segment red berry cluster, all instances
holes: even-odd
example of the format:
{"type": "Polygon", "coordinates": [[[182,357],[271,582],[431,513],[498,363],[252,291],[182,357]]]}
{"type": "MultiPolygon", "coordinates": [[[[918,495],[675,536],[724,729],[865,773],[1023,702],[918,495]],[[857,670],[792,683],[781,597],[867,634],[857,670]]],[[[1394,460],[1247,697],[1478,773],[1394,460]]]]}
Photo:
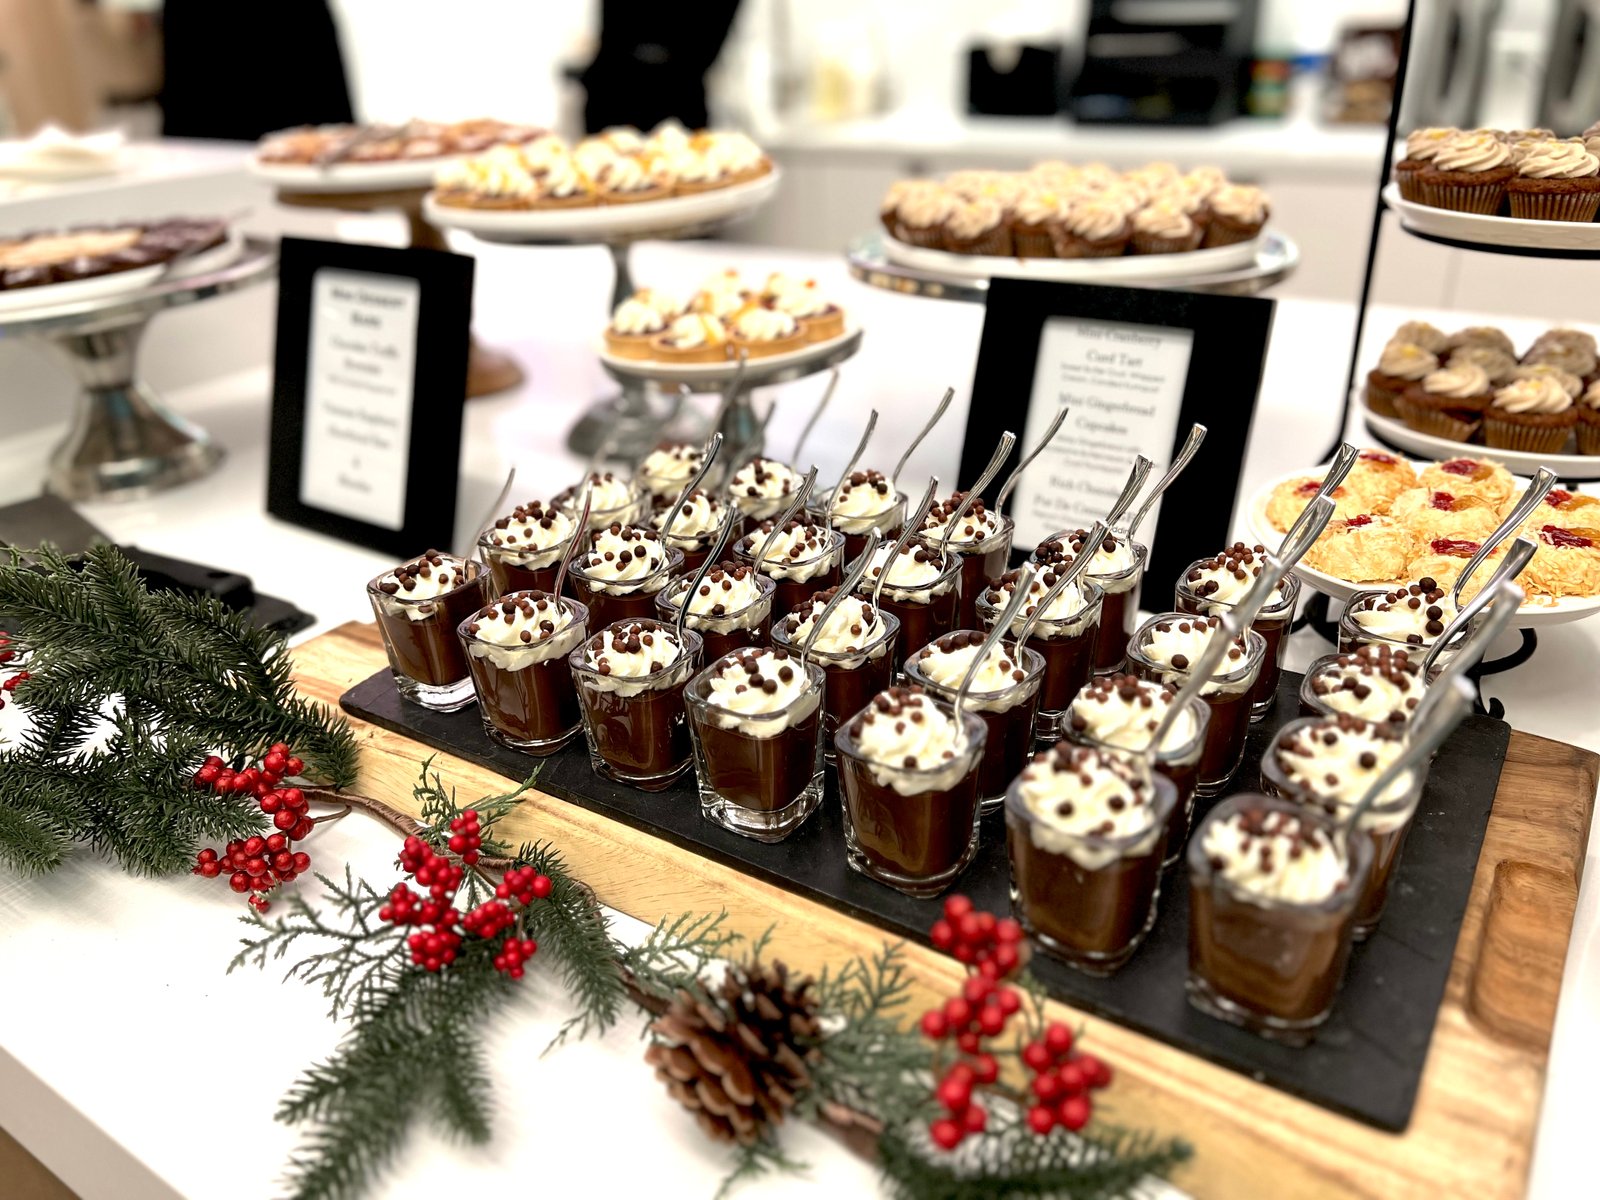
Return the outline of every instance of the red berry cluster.
{"type": "Polygon", "coordinates": [[[1071,1131],[1081,1130],[1092,1114],[1092,1104],[1088,1092],[1109,1086],[1112,1078],[1111,1068],[1095,1056],[1075,1051],[1073,1030],[1065,1024],[1054,1022],[1047,1026],[1043,1038],[1027,1043],[1022,1052],[1023,1063],[1033,1075],[1030,1086],[1033,1102],[1027,1113],[1028,1126],[1038,1135],[1048,1134],[1057,1124],[1071,1131]]]}
{"type": "MultiPolygon", "coordinates": [[[[490,941],[514,930],[501,944],[492,962],[496,969],[516,980],[524,977],[524,963],[538,950],[535,940],[515,937],[514,929],[520,908],[551,894],[552,880],[527,866],[506,870],[496,888],[496,899],[484,902],[463,915],[452,903],[465,875],[465,867],[438,851],[421,838],[407,837],[400,852],[400,866],[428,893],[425,897],[406,884],[397,884],[378,913],[381,920],[397,925],[418,927],[406,940],[413,963],[435,973],[455,960],[466,935],[490,941]]],[[[479,814],[469,809],[450,822],[449,850],[468,866],[478,861],[482,841],[479,814]]]]}
{"type": "Polygon", "coordinates": [[[277,832],[267,837],[256,836],[230,841],[221,852],[208,848],[199,852],[192,872],[210,879],[226,874],[233,891],[248,894],[248,901],[258,912],[265,912],[270,905],[263,894],[282,883],[289,883],[309,869],[311,861],[307,853],[294,851],[291,844],[308,837],[315,825],[307,813],[308,801],[300,788],[279,786],[285,777],[301,775],[306,766],[283,741],[272,745],[257,767],[230,769],[219,756],[209,756],[194,775],[194,786],[220,794],[254,795],[262,811],[270,816],[277,832]]]}
{"type": "Polygon", "coordinates": [[[1012,918],[997,919],[992,912],[976,912],[970,899],[961,895],[953,895],[945,901],[943,918],[934,923],[930,931],[930,940],[936,948],[951,954],[956,960],[973,968],[990,981],[1008,977],[1026,963],[1027,947],[1020,924],[1012,918]]]}
{"type": "MultiPolygon", "coordinates": [[[[29,673],[23,669],[0,681],[0,710],[6,706],[8,694],[15,690],[18,685],[29,678],[29,673]]],[[[9,635],[0,630],[0,666],[4,666],[17,660],[18,652],[13,645],[9,635]]]]}

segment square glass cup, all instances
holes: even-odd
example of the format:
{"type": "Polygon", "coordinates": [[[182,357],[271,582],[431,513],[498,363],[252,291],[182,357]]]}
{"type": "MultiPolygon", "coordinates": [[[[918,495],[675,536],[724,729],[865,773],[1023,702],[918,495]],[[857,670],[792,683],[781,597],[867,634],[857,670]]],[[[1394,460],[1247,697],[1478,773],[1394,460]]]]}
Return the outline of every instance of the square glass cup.
{"type": "Polygon", "coordinates": [[[1013,542],[1014,524],[1012,517],[1003,515],[999,519],[999,529],[979,541],[962,541],[953,536],[944,548],[959,558],[961,565],[961,593],[957,618],[957,628],[979,629],[977,614],[977,599],[986,589],[989,581],[998,577],[1006,571],[1013,542]]]}
{"type": "MultiPolygon", "coordinates": [[[[980,811],[976,772],[986,741],[986,727],[973,713],[962,714],[963,741],[955,757],[928,769],[876,762],[866,755],[852,731],[850,719],[841,724],[834,739],[844,816],[847,863],[853,870],[910,896],[926,899],[945,891],[970,864],[977,852],[980,811]]],[[[949,706],[933,699],[949,715],[949,706]]]]}
{"type": "Polygon", "coordinates": [[[465,652],[455,631],[461,622],[484,606],[486,576],[478,562],[469,560],[464,563],[465,580],[452,591],[430,599],[408,599],[387,594],[379,586],[387,571],[369,581],[366,588],[399,694],[409,702],[438,711],[455,711],[474,703],[475,695],[465,652]]]}
{"type": "MultiPolygon", "coordinates": [[[[1169,816],[1167,833],[1163,853],[1163,867],[1170,867],[1181,859],[1192,825],[1201,756],[1205,745],[1212,710],[1203,698],[1196,696],[1189,701],[1189,710],[1195,724],[1195,732],[1189,738],[1179,741],[1169,734],[1159,751],[1149,758],[1152,771],[1174,784],[1175,798],[1169,816]]],[[[1142,743],[1135,745],[1104,741],[1074,727],[1069,716],[1061,721],[1061,735],[1076,744],[1106,750],[1146,755],[1148,749],[1148,733],[1142,743]]]]}
{"type": "Polygon", "coordinates": [[[1315,820],[1326,836],[1337,837],[1332,822],[1290,801],[1247,793],[1226,797],[1204,819],[1191,840],[1186,859],[1190,878],[1190,954],[1186,985],[1191,1004],[1211,1016],[1269,1038],[1297,1045],[1306,1044],[1331,1011],[1349,956],[1357,907],[1371,863],[1371,839],[1353,838],[1346,855],[1351,884],[1319,901],[1299,902],[1262,897],[1235,886],[1213,868],[1204,849],[1205,832],[1212,822],[1226,821],[1244,807],[1265,805],[1315,820]]]}
{"type": "MultiPolygon", "coordinates": [[[[630,481],[628,485],[628,499],[621,504],[605,509],[591,509],[588,521],[588,533],[615,524],[626,526],[641,524],[650,513],[650,496],[635,483],[630,481]]],[[[578,487],[569,487],[557,495],[551,503],[564,510],[575,520],[582,507],[581,493],[578,487]]]]}
{"type": "MultiPolygon", "coordinates": [[[[458,633],[467,656],[485,730],[491,738],[513,749],[536,756],[546,756],[568,744],[579,731],[581,723],[575,684],[566,658],[586,637],[588,611],[572,599],[557,599],[572,623],[547,639],[535,643],[504,645],[483,639],[469,630],[479,617],[476,613],[459,624],[458,633]]],[[[513,592],[500,599],[517,600],[527,595],[548,600],[550,594],[513,592]]]]}
{"type": "MultiPolygon", "coordinates": [[[[1097,585],[1081,577],[1076,585],[1084,597],[1084,604],[1067,618],[1060,620],[1040,620],[1029,635],[1028,648],[1041,656],[1044,663],[1035,722],[1035,741],[1052,744],[1059,738],[1061,717],[1080,689],[1093,676],[1097,642],[1101,626],[1103,594],[1097,585]]],[[[986,588],[976,601],[979,627],[988,630],[999,620],[1006,601],[991,602],[986,588]]],[[[1013,621],[1013,633],[1022,618],[1013,621]]]]}
{"type": "MultiPolygon", "coordinates": [[[[1079,578],[1080,587],[1085,578],[1096,584],[1103,592],[1099,630],[1095,651],[1094,674],[1106,674],[1122,669],[1131,637],[1137,627],[1143,577],[1149,549],[1138,542],[1128,543],[1119,538],[1119,543],[1128,545],[1134,561],[1130,566],[1118,572],[1098,573],[1091,570],[1079,578]]],[[[1063,539],[1070,530],[1047,538],[1041,545],[1063,539]]],[[[1030,560],[1037,563],[1039,559],[1037,548],[1030,560]]]]}
{"type": "MultiPolygon", "coordinates": [[[[900,628],[898,619],[888,612],[880,611],[878,636],[871,642],[850,653],[834,653],[813,649],[804,658],[822,669],[824,676],[823,724],[825,754],[832,758],[835,734],[840,725],[865,707],[877,693],[889,688],[894,676],[894,652],[900,628]]],[[[785,622],[779,621],[772,626],[772,644],[785,649],[797,658],[801,658],[801,643],[791,640],[785,630],[785,622]]]]}
{"type": "MultiPolygon", "coordinates": [[[[1398,650],[1405,650],[1421,658],[1431,646],[1431,641],[1410,642],[1403,638],[1390,637],[1363,627],[1356,619],[1356,613],[1369,609],[1385,598],[1390,589],[1362,589],[1353,594],[1341,613],[1338,623],[1338,648],[1340,653],[1351,653],[1362,645],[1385,646],[1398,650]]],[[[1434,674],[1452,659],[1455,648],[1447,648],[1441,652],[1433,667],[1434,674]]],[[[1464,640],[1464,634],[1457,634],[1458,640],[1464,640]]]]}
{"type": "MultiPolygon", "coordinates": [[[[780,616],[796,610],[815,593],[842,583],[845,537],[836,530],[829,530],[828,545],[813,556],[801,560],[778,562],[768,559],[757,568],[757,572],[775,583],[774,610],[780,616]]],[[[755,567],[755,556],[765,536],[761,529],[757,530],[736,542],[732,551],[734,559],[744,565],[755,567]]]]}
{"type": "MultiPolygon", "coordinates": [[[[1356,941],[1366,940],[1377,927],[1387,902],[1393,875],[1398,866],[1427,775],[1426,767],[1410,771],[1402,788],[1372,805],[1363,816],[1359,828],[1372,842],[1372,864],[1356,910],[1353,936],[1356,941]]],[[[1340,817],[1338,802],[1300,780],[1292,779],[1281,766],[1277,750],[1305,727],[1324,719],[1316,717],[1295,719],[1285,724],[1277,733],[1261,761],[1261,788],[1264,794],[1284,798],[1338,821],[1340,817]]]]}
{"type": "Polygon", "coordinates": [[[1165,776],[1151,773],[1154,790],[1151,825],[1136,833],[1118,837],[1053,829],[1029,809],[1021,797],[1019,782],[1012,783],[1005,798],[1007,845],[1011,868],[1013,904],[1029,937],[1046,953],[1089,975],[1111,975],[1130,959],[1155,921],[1167,832],[1176,803],[1176,790],[1165,776]]]}
{"type": "MultiPolygon", "coordinates": [[[[944,634],[955,630],[960,597],[961,559],[953,554],[945,554],[939,574],[928,583],[912,587],[900,587],[886,582],[879,593],[879,610],[898,618],[901,634],[894,658],[894,668],[897,672],[903,665],[903,655],[910,647],[920,648],[944,634]]],[[[855,593],[863,599],[869,598],[874,588],[871,580],[863,579],[855,593]]]]}
{"type": "MultiPolygon", "coordinates": [[[[1301,716],[1333,715],[1345,710],[1371,720],[1392,720],[1395,713],[1400,713],[1402,723],[1409,720],[1410,711],[1404,707],[1404,697],[1399,707],[1389,707],[1387,713],[1381,715],[1375,712],[1371,715],[1354,710],[1360,707],[1363,698],[1352,697],[1350,708],[1333,705],[1315,689],[1320,678],[1341,673],[1339,660],[1344,654],[1336,653],[1318,658],[1308,668],[1303,677],[1299,693],[1301,716]]],[[[1426,684],[1421,681],[1420,653],[1404,668],[1410,680],[1415,699],[1420,701],[1426,690],[1426,684]]]]}
{"type": "MultiPolygon", "coordinates": [[[[1198,796],[1213,796],[1223,789],[1240,766],[1251,721],[1250,696],[1260,672],[1267,642],[1252,629],[1245,631],[1246,654],[1241,665],[1215,678],[1202,690],[1202,697],[1212,710],[1200,762],[1196,789],[1198,796]]],[[[1172,612],[1155,615],[1138,628],[1128,647],[1128,670],[1141,678],[1179,688],[1190,678],[1187,672],[1153,662],[1143,650],[1158,623],[1196,619],[1190,614],[1172,612]]]]}
{"type": "Polygon", "coordinates": [[[625,620],[654,618],[656,614],[656,596],[680,570],[683,556],[680,550],[663,544],[665,551],[662,565],[647,575],[627,580],[614,580],[587,574],[582,566],[583,554],[576,556],[569,567],[568,584],[574,595],[589,610],[591,627],[601,628],[625,620]]]}
{"type": "MultiPolygon", "coordinates": [[[[718,659],[737,649],[763,644],[769,640],[772,623],[775,586],[772,580],[757,573],[752,573],[759,595],[751,603],[735,611],[716,617],[691,613],[686,618],[686,627],[701,634],[705,657],[709,660],[718,659]]],[[[693,581],[691,577],[679,576],[657,593],[655,598],[656,616],[668,625],[675,623],[686,592],[693,581]]]]}
{"type": "MultiPolygon", "coordinates": [[[[1279,602],[1262,607],[1250,627],[1267,642],[1259,676],[1250,696],[1252,720],[1259,721],[1265,718],[1275,699],[1290,632],[1302,586],[1296,575],[1289,574],[1278,584],[1279,602]]],[[[1235,606],[1199,596],[1187,581],[1188,572],[1201,564],[1197,563],[1184,571],[1175,587],[1175,610],[1202,616],[1222,616],[1235,606]]]]}
{"type": "Polygon", "coordinates": [[[818,524],[827,524],[845,537],[844,556],[846,561],[854,561],[866,547],[868,534],[876,528],[884,542],[892,542],[902,532],[906,514],[906,495],[897,491],[887,507],[877,512],[861,516],[844,516],[836,513],[830,521],[825,519],[827,500],[812,506],[811,515],[818,524]]]}
{"type": "MultiPolygon", "coordinates": [[[[1016,666],[1024,672],[1024,679],[992,692],[968,691],[963,709],[983,721],[987,731],[986,744],[978,767],[978,791],[985,813],[999,807],[1011,782],[1026,765],[1032,752],[1039,692],[1044,670],[1044,659],[1035,651],[1023,646],[1016,666]]],[[[907,681],[942,701],[953,705],[957,689],[937,682],[922,671],[917,652],[907,656],[904,671],[907,681]]],[[[1016,647],[1002,642],[1009,654],[1017,655],[1016,647]]]]}
{"type": "Polygon", "coordinates": [[[790,661],[805,674],[800,694],[782,709],[767,714],[738,713],[716,705],[708,683],[731,655],[715,661],[692,680],[685,691],[702,816],[734,832],[761,842],[778,842],[798,828],[818,807],[823,793],[822,717],[823,671],[819,666],[790,661]]]}
{"type": "MultiPolygon", "coordinates": [[[[579,644],[567,658],[576,686],[592,767],[601,776],[647,791],[662,791],[690,767],[692,755],[684,693],[688,682],[700,669],[702,645],[698,633],[685,629],[680,655],[671,665],[639,678],[601,674],[585,662],[587,642],[579,644]]],[[[639,623],[654,631],[672,632],[671,626],[650,619],[639,623]]]]}
{"type": "Polygon", "coordinates": [[[497,598],[516,592],[531,591],[549,592],[553,588],[562,559],[571,546],[572,534],[552,547],[537,551],[511,548],[493,543],[486,533],[477,543],[480,558],[488,567],[493,595],[497,598]]]}

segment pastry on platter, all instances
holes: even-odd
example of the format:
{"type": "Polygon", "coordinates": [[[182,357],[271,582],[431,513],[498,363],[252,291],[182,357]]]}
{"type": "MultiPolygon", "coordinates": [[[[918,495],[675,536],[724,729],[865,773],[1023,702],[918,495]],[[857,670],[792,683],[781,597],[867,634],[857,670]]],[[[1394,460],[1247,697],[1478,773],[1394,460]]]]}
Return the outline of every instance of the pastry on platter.
{"type": "Polygon", "coordinates": [[[687,302],[674,293],[643,287],[617,307],[603,335],[608,353],[620,358],[671,363],[721,362],[741,351],[751,358],[769,357],[842,336],[847,328],[843,309],[823,293],[815,280],[774,272],[758,285],[731,267],[706,277],[687,302]]]}
{"type": "MultiPolygon", "coordinates": [[[[1305,508],[1321,491],[1321,475],[1306,475],[1284,481],[1275,487],[1268,500],[1266,515],[1273,527],[1281,532],[1286,532],[1305,508]]],[[[1365,511],[1360,500],[1347,485],[1339,485],[1331,494],[1335,504],[1335,518],[1353,516],[1365,511]]]]}
{"type": "Polygon", "coordinates": [[[616,357],[638,360],[649,360],[652,356],[652,341],[666,330],[668,319],[663,313],[637,297],[630,297],[619,304],[613,312],[611,322],[604,333],[607,350],[616,357]]]}
{"type": "Polygon", "coordinates": [[[1424,468],[1418,475],[1418,484],[1425,488],[1450,492],[1457,495],[1469,494],[1479,496],[1502,510],[1521,490],[1508,470],[1493,459],[1462,456],[1432,464],[1424,468]]]}
{"type": "Polygon", "coordinates": [[[1354,494],[1362,512],[1387,513],[1396,497],[1417,485],[1416,471],[1408,461],[1386,452],[1372,449],[1361,450],[1342,486],[1354,494]]]}
{"type": "MultiPolygon", "coordinates": [[[[1481,542],[1467,539],[1438,538],[1422,544],[1407,568],[1406,576],[1410,578],[1432,578],[1441,588],[1452,590],[1466,564],[1481,548],[1481,542]]],[[[1471,599],[1492,576],[1505,552],[1505,543],[1501,543],[1475,571],[1467,586],[1463,590],[1463,599],[1471,599]]]]}
{"type": "Polygon", "coordinates": [[[799,349],[807,343],[806,336],[793,316],[767,303],[750,302],[728,321],[732,347],[737,351],[741,350],[753,358],[769,357],[799,349]]]}
{"type": "Polygon", "coordinates": [[[1487,372],[1475,364],[1464,362],[1458,365],[1448,365],[1428,374],[1421,380],[1408,386],[1396,400],[1397,411],[1407,425],[1419,432],[1456,441],[1468,441],[1482,424],[1484,412],[1492,401],[1493,393],[1487,372]]]}
{"type": "Polygon", "coordinates": [[[1403,577],[1410,560],[1415,540],[1413,534],[1395,518],[1381,515],[1361,514],[1346,519],[1334,518],[1303,558],[1307,566],[1343,580],[1355,583],[1383,582],[1403,577]]]}
{"type": "Polygon", "coordinates": [[[1499,525],[1499,510],[1482,497],[1470,494],[1457,495],[1446,491],[1415,488],[1399,495],[1390,506],[1390,515],[1408,531],[1417,545],[1430,543],[1436,539],[1454,539],[1482,541],[1499,525]]]}
{"type": "Polygon", "coordinates": [[[1547,494],[1544,500],[1531,516],[1524,526],[1524,531],[1537,531],[1547,524],[1563,528],[1600,526],[1600,497],[1572,492],[1562,488],[1553,488],[1547,494]]]}
{"type": "Polygon", "coordinates": [[[1570,596],[1592,596],[1600,593],[1600,520],[1593,525],[1564,528],[1548,524],[1532,534],[1537,549],[1517,581],[1529,594],[1560,598],[1570,596]]]}
{"type": "Polygon", "coordinates": [[[299,127],[268,134],[257,144],[256,159],[265,164],[330,166],[346,164],[414,161],[481,152],[496,144],[519,144],[544,136],[545,131],[536,127],[482,118],[449,123],[413,120],[400,125],[364,125],[342,124],[299,127]]]}
{"type": "Polygon", "coordinates": [[[821,291],[815,279],[799,279],[775,272],[768,279],[763,291],[763,298],[769,300],[773,306],[795,318],[808,342],[822,342],[841,336],[845,331],[844,310],[821,291]]]}
{"type": "Polygon", "coordinates": [[[157,222],[129,222],[26,233],[11,237],[0,237],[0,292],[87,279],[156,266],[222,245],[227,239],[227,223],[212,219],[176,218],[157,222]]]}
{"type": "Polygon", "coordinates": [[[1377,365],[1366,376],[1365,398],[1368,409],[1382,416],[1398,417],[1397,400],[1407,387],[1420,381],[1439,367],[1439,360],[1434,353],[1415,343],[1391,339],[1382,351],[1377,365]]]}
{"type": "Polygon", "coordinates": [[[707,314],[690,312],[673,321],[666,331],[653,339],[650,346],[652,359],[670,363],[707,363],[725,361],[729,356],[729,340],[726,328],[720,320],[707,314]]]}

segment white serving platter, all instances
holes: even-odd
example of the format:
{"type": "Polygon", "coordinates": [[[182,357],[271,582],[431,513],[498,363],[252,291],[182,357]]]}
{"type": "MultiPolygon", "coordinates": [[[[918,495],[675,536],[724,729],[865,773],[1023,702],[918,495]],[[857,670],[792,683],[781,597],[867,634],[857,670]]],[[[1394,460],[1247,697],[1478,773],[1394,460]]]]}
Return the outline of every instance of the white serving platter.
{"type": "MultiPolygon", "coordinates": [[[[750,358],[747,363],[745,382],[751,386],[759,386],[781,374],[786,381],[835,364],[853,355],[858,348],[863,332],[861,327],[847,321],[845,332],[837,337],[814,343],[781,354],[750,358]]],[[[599,354],[602,364],[615,376],[646,382],[670,385],[682,383],[710,388],[730,381],[738,366],[734,360],[709,363],[674,363],[623,358],[608,353],[601,347],[599,354]]]]}
{"type": "Polygon", "coordinates": [[[438,170],[465,160],[465,154],[432,158],[370,163],[338,163],[322,166],[307,164],[271,163],[252,158],[247,166],[252,174],[284,190],[309,193],[350,194],[365,192],[428,188],[432,186],[438,170]]]}
{"type": "MultiPolygon", "coordinates": [[[[1399,419],[1376,414],[1363,407],[1363,416],[1368,428],[1374,435],[1403,449],[1432,461],[1442,461],[1457,457],[1485,457],[1501,463],[1514,473],[1528,475],[1543,465],[1565,480],[1600,480],[1600,456],[1571,454],[1541,454],[1493,448],[1473,443],[1464,443],[1416,431],[1399,419]]],[[[1363,403],[1358,395],[1357,403],[1363,403]]]]}
{"type": "Polygon", "coordinates": [[[1212,275],[1249,266],[1255,262],[1261,237],[1226,246],[1181,253],[1074,259],[1008,257],[958,254],[943,250],[912,246],[885,234],[882,244],[888,261],[909,268],[964,279],[1010,278],[1057,282],[1108,282],[1138,280],[1175,280],[1212,275]]]}
{"type": "Polygon", "coordinates": [[[243,244],[241,235],[231,229],[227,240],[221,244],[186,258],[102,276],[0,292],[0,317],[15,313],[27,313],[135,292],[163,280],[190,277],[225,265],[238,256],[243,244]]]}
{"type": "Polygon", "coordinates": [[[1391,182],[1381,191],[1384,202],[1396,212],[1402,226],[1412,232],[1481,245],[1489,249],[1504,248],[1549,252],[1574,251],[1600,253],[1600,223],[1549,221],[1466,213],[1437,208],[1401,198],[1397,184],[1391,182]]]}

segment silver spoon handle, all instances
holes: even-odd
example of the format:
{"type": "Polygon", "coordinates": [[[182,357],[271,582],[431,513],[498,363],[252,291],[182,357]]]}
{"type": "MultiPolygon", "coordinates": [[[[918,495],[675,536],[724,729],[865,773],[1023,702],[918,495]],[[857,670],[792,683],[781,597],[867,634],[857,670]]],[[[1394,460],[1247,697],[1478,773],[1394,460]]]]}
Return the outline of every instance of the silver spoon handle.
{"type": "Polygon", "coordinates": [[[954,388],[950,386],[945,392],[934,412],[908,446],[897,463],[890,477],[891,490],[897,491],[897,478],[919,445],[938,423],[950,406],[955,393],[954,388]]]}
{"type": "Polygon", "coordinates": [[[1459,606],[1461,595],[1472,574],[1477,571],[1504,539],[1516,531],[1546,497],[1556,478],[1553,472],[1541,466],[1535,473],[1529,487],[1494,532],[1482,542],[1479,549],[1468,561],[1459,575],[1453,590],[1453,596],[1459,606]]]}
{"type": "Polygon", "coordinates": [[[995,510],[997,517],[1001,514],[1007,501],[1019,482],[1024,472],[1048,445],[1062,426],[1070,410],[1070,406],[1062,405],[1046,429],[1039,442],[1020,459],[1018,464],[1002,486],[996,498],[995,510]]]}
{"type": "MultiPolygon", "coordinates": [[[[1467,602],[1460,605],[1456,615],[1429,647],[1422,660],[1422,669],[1426,679],[1426,672],[1432,668],[1459,632],[1470,627],[1472,619],[1489,604],[1494,603],[1498,608],[1497,587],[1516,580],[1536,551],[1536,545],[1530,538],[1518,537],[1507,549],[1503,559],[1484,586],[1467,602]]],[[[1522,602],[1519,594],[1518,605],[1522,602]]]]}
{"type": "Polygon", "coordinates": [[[795,444],[790,462],[797,462],[801,460],[801,453],[803,448],[819,419],[829,404],[837,388],[840,378],[840,370],[835,366],[830,372],[830,377],[822,397],[810,415],[795,444]]]}
{"type": "Polygon", "coordinates": [[[705,560],[695,574],[683,594],[674,623],[679,645],[683,645],[683,634],[688,618],[690,602],[706,576],[718,562],[739,517],[737,509],[730,504],[720,524],[717,536],[705,560]]]}
{"type": "MultiPolygon", "coordinates": [[[[1329,468],[1318,486],[1317,497],[1332,500],[1332,494],[1348,475],[1359,457],[1358,449],[1347,442],[1341,444],[1329,468]]],[[[1284,541],[1297,534],[1308,519],[1311,506],[1307,504],[1285,534],[1284,541]]]]}
{"type": "Polygon", "coordinates": [[[1286,570],[1295,566],[1325,530],[1336,509],[1336,502],[1327,495],[1319,494],[1306,507],[1290,530],[1284,537],[1275,555],[1278,560],[1284,564],[1286,570]]]}
{"type": "Polygon", "coordinates": [[[1394,761],[1382,771],[1342,822],[1342,833],[1347,839],[1356,832],[1365,813],[1407,772],[1419,768],[1442,744],[1471,708],[1472,690],[1466,680],[1457,678],[1437,690],[1439,698],[1434,704],[1425,721],[1416,719],[1408,726],[1406,744],[1394,761]]]}
{"type": "Polygon", "coordinates": [[[1151,489],[1132,519],[1128,522],[1124,537],[1130,542],[1134,540],[1137,530],[1156,503],[1177,479],[1197,453],[1207,434],[1207,426],[1196,422],[1191,428],[1183,446],[1167,470],[1151,489]]]}
{"type": "Polygon", "coordinates": [[[1110,529],[1114,530],[1118,522],[1137,497],[1153,467],[1151,460],[1141,454],[1135,458],[1123,490],[1106,515],[1105,521],[1110,529]]]}
{"type": "Polygon", "coordinates": [[[1469,670],[1481,660],[1494,640],[1509,626],[1524,598],[1524,592],[1512,582],[1505,581],[1485,588],[1474,597],[1474,603],[1481,601],[1489,606],[1483,617],[1470,630],[1455,654],[1432,681],[1428,681],[1428,673],[1435,657],[1433,650],[1443,645],[1446,639],[1441,635],[1422,664],[1418,675],[1427,685],[1412,718],[1419,719],[1429,711],[1436,689],[1456,678],[1464,678],[1469,670]]]}
{"type": "Polygon", "coordinates": [[[480,541],[490,526],[500,515],[513,487],[516,471],[514,465],[509,471],[502,487],[490,506],[489,510],[473,530],[468,548],[456,557],[467,560],[478,555],[480,541]]]}
{"type": "Polygon", "coordinates": [[[714,464],[723,443],[723,435],[719,432],[714,430],[702,451],[702,462],[700,468],[681,491],[668,512],[667,518],[661,526],[663,537],[669,537],[673,526],[695,491],[710,472],[714,464]]]}
{"type": "Polygon", "coordinates": [[[1097,521],[1088,532],[1083,544],[1084,550],[1074,557],[1050,587],[1043,593],[1034,609],[1025,619],[1015,639],[1016,651],[1020,659],[1022,650],[1054,600],[1082,575],[1086,572],[1097,547],[1110,529],[1104,521],[1097,521]]]}
{"type": "MultiPolygon", "coordinates": [[[[976,677],[995,645],[999,643],[1027,599],[1033,581],[1034,571],[1031,565],[1024,565],[1019,571],[1017,584],[999,619],[987,634],[971,664],[965,673],[954,697],[953,706],[957,726],[956,743],[958,748],[964,743],[964,725],[963,714],[966,697],[976,677]]],[[[1018,650],[1018,664],[1023,660],[1018,650]]]]}
{"type": "Polygon", "coordinates": [[[806,473],[789,504],[777,517],[772,528],[761,543],[753,561],[758,572],[765,561],[772,542],[778,534],[797,513],[802,510],[812,491],[818,475],[818,468],[814,463],[806,473]]]}
{"type": "MultiPolygon", "coordinates": [[[[829,618],[854,591],[874,558],[881,541],[881,532],[873,528],[866,534],[866,543],[860,556],[851,564],[835,594],[813,619],[812,629],[803,642],[800,654],[802,665],[806,664],[814,643],[819,636],[829,618]]],[[[876,619],[882,620],[881,612],[876,619]]]]}
{"type": "Polygon", "coordinates": [[[879,416],[878,409],[870,409],[868,422],[861,438],[831,492],[824,510],[824,524],[830,527],[833,509],[837,501],[841,485],[850,475],[861,458],[874,432],[879,416]]]}
{"type": "Polygon", "coordinates": [[[551,594],[559,600],[570,564],[577,552],[581,542],[588,539],[588,522],[591,511],[593,495],[592,490],[586,490],[566,552],[563,554],[551,594]]]}
{"type": "Polygon", "coordinates": [[[971,486],[955,511],[949,518],[940,541],[941,552],[947,547],[956,528],[997,473],[1016,441],[1015,433],[1004,430],[988,465],[971,486]]]}
{"type": "Polygon", "coordinates": [[[918,528],[935,499],[940,483],[938,476],[931,476],[927,487],[915,511],[904,523],[901,533],[894,543],[873,585],[870,602],[873,607],[877,609],[882,589],[898,557],[916,534],[918,528]]]}

